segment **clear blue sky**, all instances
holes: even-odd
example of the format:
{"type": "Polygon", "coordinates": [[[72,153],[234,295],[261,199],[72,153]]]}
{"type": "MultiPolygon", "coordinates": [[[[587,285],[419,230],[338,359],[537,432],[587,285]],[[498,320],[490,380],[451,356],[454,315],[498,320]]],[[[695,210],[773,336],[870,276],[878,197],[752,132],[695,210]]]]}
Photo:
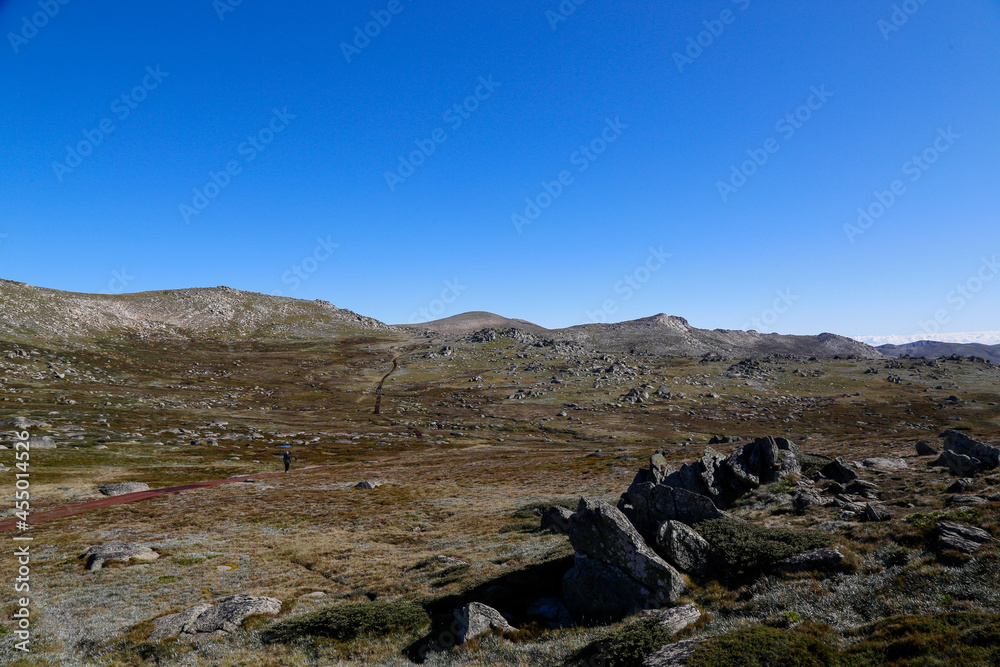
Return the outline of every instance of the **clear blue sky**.
{"type": "Polygon", "coordinates": [[[268,2],[94,3],[16,0],[0,2],[3,151],[0,155],[0,276],[67,291],[112,292],[220,285],[310,299],[321,298],[391,323],[484,309],[554,327],[605,319],[618,322],[666,311],[706,328],[755,328],[785,333],[908,334],[921,328],[957,331],[1000,330],[1000,268],[982,262],[1000,254],[1000,3],[996,0],[812,3],[746,0],[611,3],[604,0],[557,2],[452,3],[375,0],[358,3],[268,2]],[[399,163],[423,145],[416,166],[399,163]],[[858,226],[858,208],[877,214],[858,226]]]}

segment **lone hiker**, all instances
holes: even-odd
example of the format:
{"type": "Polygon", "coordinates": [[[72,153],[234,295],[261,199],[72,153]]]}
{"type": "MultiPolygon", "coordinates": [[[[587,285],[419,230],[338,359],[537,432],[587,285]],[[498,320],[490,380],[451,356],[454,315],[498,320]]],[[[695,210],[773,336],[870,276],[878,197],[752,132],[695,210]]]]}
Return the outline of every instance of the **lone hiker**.
{"type": "Polygon", "coordinates": [[[287,473],[290,467],[291,457],[289,452],[285,452],[282,457],[284,465],[284,472],[287,473]]]}

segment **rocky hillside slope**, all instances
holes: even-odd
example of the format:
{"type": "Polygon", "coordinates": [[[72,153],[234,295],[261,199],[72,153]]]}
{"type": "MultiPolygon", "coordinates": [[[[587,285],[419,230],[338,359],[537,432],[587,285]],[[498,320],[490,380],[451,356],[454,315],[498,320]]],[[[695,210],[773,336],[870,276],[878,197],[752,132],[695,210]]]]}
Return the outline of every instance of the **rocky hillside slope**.
{"type": "Polygon", "coordinates": [[[156,334],[183,337],[198,334],[228,337],[315,336],[342,335],[346,329],[357,330],[388,329],[386,324],[323,301],[308,301],[241,291],[227,287],[170,290],[120,295],[82,294],[36,287],[3,279],[0,283],[0,337],[13,342],[47,339],[68,340],[101,337],[116,333],[144,336],[156,334]]]}
{"type": "Polygon", "coordinates": [[[851,356],[875,359],[883,356],[877,349],[849,338],[825,332],[815,336],[797,336],[717,329],[709,330],[692,327],[684,318],[660,314],[652,317],[613,324],[588,324],[555,331],[554,335],[570,339],[590,348],[610,352],[630,352],[640,354],[684,356],[702,356],[706,354],[716,354],[723,357],[753,357],[781,354],[823,358],[844,357],[851,356]]]}

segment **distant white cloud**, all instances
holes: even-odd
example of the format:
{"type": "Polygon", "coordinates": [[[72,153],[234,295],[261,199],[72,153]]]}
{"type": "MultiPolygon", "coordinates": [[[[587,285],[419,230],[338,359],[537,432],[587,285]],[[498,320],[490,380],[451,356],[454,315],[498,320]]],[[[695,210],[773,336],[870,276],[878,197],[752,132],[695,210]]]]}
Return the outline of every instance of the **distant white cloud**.
{"type": "Polygon", "coordinates": [[[854,339],[874,346],[886,344],[893,344],[898,345],[923,340],[958,343],[977,343],[987,345],[995,345],[1000,344],[1000,331],[986,332],[942,333],[933,334],[921,333],[906,335],[866,335],[854,336],[854,339]]]}

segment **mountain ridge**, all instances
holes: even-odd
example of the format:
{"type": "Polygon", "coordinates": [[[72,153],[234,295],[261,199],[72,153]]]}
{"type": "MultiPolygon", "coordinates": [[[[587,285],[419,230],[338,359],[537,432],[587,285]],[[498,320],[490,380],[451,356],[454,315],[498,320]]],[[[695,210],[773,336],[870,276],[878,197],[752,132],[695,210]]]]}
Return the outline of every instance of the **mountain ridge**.
{"type": "Polygon", "coordinates": [[[823,333],[811,337],[721,329],[710,330],[693,327],[685,318],[663,313],[624,322],[605,324],[583,324],[552,330],[522,319],[510,318],[483,311],[473,311],[421,324],[390,325],[322,300],[313,301],[248,292],[224,286],[162,290],[114,295],[77,293],[38,287],[5,279],[0,284],[0,336],[15,342],[37,338],[97,338],[115,333],[127,333],[142,337],[156,335],[179,337],[205,335],[228,337],[336,337],[352,331],[434,332],[456,339],[480,330],[518,330],[536,337],[571,343],[606,353],[626,352],[649,355],[747,357],[785,354],[798,356],[882,358],[883,354],[871,346],[837,334],[823,333]]]}

